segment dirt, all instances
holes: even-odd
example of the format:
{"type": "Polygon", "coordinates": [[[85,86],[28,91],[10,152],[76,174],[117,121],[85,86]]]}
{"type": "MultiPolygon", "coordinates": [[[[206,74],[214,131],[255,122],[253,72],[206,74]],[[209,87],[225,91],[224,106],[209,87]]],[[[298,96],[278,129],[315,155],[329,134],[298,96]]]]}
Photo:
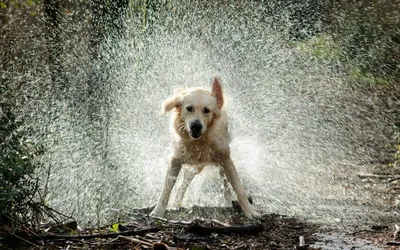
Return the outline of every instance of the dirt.
{"type": "MultiPolygon", "coordinates": [[[[188,249],[192,250],[209,249],[318,249],[324,250],[343,249],[400,249],[400,242],[393,236],[396,221],[392,218],[375,216],[371,211],[365,211],[365,216],[376,217],[372,224],[365,224],[362,218],[353,222],[353,226],[337,224],[328,224],[314,223],[309,220],[275,214],[266,214],[257,220],[249,220],[242,216],[238,207],[200,207],[194,206],[189,209],[169,210],[165,218],[151,218],[147,216],[152,208],[137,209],[124,217],[121,222],[106,226],[95,228],[80,228],[74,223],[62,226],[44,227],[39,230],[27,229],[11,233],[8,228],[0,227],[0,249],[188,249]],[[235,232],[227,232],[233,228],[235,232]],[[142,230],[141,234],[134,230],[142,230]],[[300,237],[305,241],[300,243],[300,237]]],[[[375,168],[365,173],[361,173],[352,182],[347,182],[349,189],[353,189],[359,192],[369,192],[371,199],[364,202],[373,202],[390,211],[396,211],[398,204],[400,177],[400,172],[387,172],[375,168]]]]}
{"type": "MultiPolygon", "coordinates": [[[[312,223],[296,218],[274,214],[263,215],[260,220],[248,220],[232,209],[222,208],[197,208],[196,209],[205,213],[210,213],[211,217],[216,214],[220,216],[232,212],[225,220],[209,219],[205,220],[199,219],[190,221],[184,220],[171,220],[160,218],[150,218],[141,210],[131,214],[129,223],[119,223],[98,228],[70,228],[65,226],[51,227],[51,232],[41,233],[37,232],[37,237],[26,232],[17,237],[5,234],[4,230],[0,231],[0,249],[189,249],[193,250],[208,249],[324,249],[328,250],[335,249],[396,249],[396,246],[386,246],[387,242],[393,241],[393,230],[388,226],[375,226],[358,231],[333,230],[323,225],[312,223]],[[229,229],[235,226],[236,233],[214,232],[206,232],[202,229],[229,229]],[[150,229],[137,235],[133,235],[134,230],[150,229]],[[95,237],[89,239],[80,237],[86,237],[91,235],[95,237]],[[300,237],[304,238],[304,242],[300,245],[300,237]],[[66,235],[71,238],[62,238],[66,235]],[[198,229],[194,232],[193,227],[198,229]]],[[[193,211],[182,210],[170,211],[167,217],[180,216],[185,217],[193,211]]],[[[71,223],[76,227],[76,223],[71,223]]]]}

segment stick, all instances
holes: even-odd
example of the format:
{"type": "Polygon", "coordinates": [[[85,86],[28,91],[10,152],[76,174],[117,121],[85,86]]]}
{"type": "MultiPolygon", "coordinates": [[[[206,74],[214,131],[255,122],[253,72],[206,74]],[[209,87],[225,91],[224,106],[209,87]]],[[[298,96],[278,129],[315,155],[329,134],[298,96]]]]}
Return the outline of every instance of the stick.
{"type": "Polygon", "coordinates": [[[390,179],[399,178],[400,180],[400,175],[381,174],[374,174],[364,173],[360,173],[356,175],[358,176],[358,177],[362,179],[367,178],[392,178],[390,179]]]}
{"type": "Polygon", "coordinates": [[[24,237],[17,236],[19,235],[13,234],[11,233],[12,236],[17,238],[18,239],[19,239],[27,243],[32,246],[37,247],[35,248],[39,248],[41,247],[37,245],[28,240],[23,238],[24,237]]]}
{"type": "Polygon", "coordinates": [[[392,241],[390,241],[386,243],[386,245],[393,246],[400,246],[400,242],[392,241]]]}
{"type": "Polygon", "coordinates": [[[195,224],[189,225],[186,229],[186,231],[191,232],[197,234],[209,234],[213,233],[228,234],[232,233],[241,234],[255,234],[263,231],[265,229],[264,228],[262,224],[252,225],[236,226],[218,227],[209,227],[203,226],[197,223],[193,223],[195,224]]]}
{"type": "Polygon", "coordinates": [[[387,182],[391,183],[389,182],[393,182],[400,179],[400,176],[398,175],[395,176],[387,181],[387,182]]]}
{"type": "Polygon", "coordinates": [[[161,242],[156,243],[152,243],[140,240],[135,238],[124,236],[118,236],[117,239],[121,239],[134,243],[147,246],[153,247],[154,250],[172,250],[177,248],[171,247],[161,242]]]}
{"type": "Polygon", "coordinates": [[[394,240],[396,240],[400,231],[400,226],[397,224],[395,224],[395,230],[393,236],[394,236],[394,240]]]}
{"type": "Polygon", "coordinates": [[[153,246],[153,244],[148,242],[144,241],[134,238],[126,236],[121,235],[116,238],[121,239],[134,243],[148,246],[153,246]]]}
{"type": "Polygon", "coordinates": [[[64,239],[83,239],[104,238],[109,238],[121,236],[132,235],[136,235],[145,234],[149,232],[156,232],[160,230],[156,227],[152,227],[148,228],[135,230],[130,230],[118,233],[103,234],[83,235],[47,235],[39,236],[39,238],[43,240],[64,239]]]}
{"type": "Polygon", "coordinates": [[[299,239],[299,247],[303,247],[305,244],[305,237],[304,236],[300,236],[299,239]]]}
{"type": "Polygon", "coordinates": [[[174,220],[170,220],[160,217],[153,216],[149,216],[150,218],[162,221],[166,223],[177,224],[187,225],[191,224],[191,222],[182,220],[180,221],[174,220]]]}

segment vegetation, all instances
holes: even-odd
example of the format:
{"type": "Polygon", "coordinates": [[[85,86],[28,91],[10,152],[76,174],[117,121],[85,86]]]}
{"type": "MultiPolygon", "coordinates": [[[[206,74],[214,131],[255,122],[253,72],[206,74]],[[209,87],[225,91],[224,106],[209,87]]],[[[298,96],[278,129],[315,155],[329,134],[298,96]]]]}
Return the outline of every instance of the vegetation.
{"type": "Polygon", "coordinates": [[[298,46],[299,50],[313,57],[318,60],[329,61],[337,63],[344,67],[351,81],[363,84],[398,84],[400,76],[400,22],[397,18],[400,10],[395,7],[392,8],[387,6],[394,6],[394,2],[388,1],[362,1],[352,4],[342,1],[332,1],[332,6],[328,9],[330,13],[327,18],[329,21],[326,26],[325,30],[314,36],[299,42],[298,46]],[[336,14],[341,12],[341,16],[336,14]]]}
{"type": "MultiPolygon", "coordinates": [[[[400,21],[398,17],[400,13],[400,8],[396,5],[396,1],[387,0],[383,1],[362,1],[350,2],[338,0],[334,0],[326,8],[324,29],[321,30],[313,36],[296,41],[295,45],[303,54],[320,62],[327,62],[335,65],[342,70],[347,76],[349,82],[355,85],[374,89],[379,86],[383,85],[388,86],[385,91],[388,96],[398,99],[399,95],[395,93],[390,93],[394,87],[394,91],[398,91],[398,87],[400,83],[400,21]]],[[[400,108],[398,103],[393,112],[395,137],[398,143],[393,146],[394,150],[394,159],[390,162],[389,166],[399,167],[399,151],[400,143],[399,139],[400,129],[400,114],[397,110],[400,108]]]]}
{"type": "Polygon", "coordinates": [[[40,220],[42,213],[41,203],[36,200],[40,190],[37,178],[34,177],[35,169],[39,166],[32,160],[41,152],[26,136],[20,128],[21,122],[16,120],[9,106],[5,103],[0,103],[0,161],[0,225],[7,225],[14,229],[21,224],[28,225],[36,225],[38,220],[40,220]]]}

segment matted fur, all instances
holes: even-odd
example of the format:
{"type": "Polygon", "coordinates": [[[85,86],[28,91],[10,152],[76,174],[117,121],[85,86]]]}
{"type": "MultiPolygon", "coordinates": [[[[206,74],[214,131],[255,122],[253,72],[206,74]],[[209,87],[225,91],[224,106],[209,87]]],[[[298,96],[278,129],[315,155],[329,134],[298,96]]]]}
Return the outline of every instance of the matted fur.
{"type": "MultiPolygon", "coordinates": [[[[248,196],[240,180],[233,162],[230,156],[230,150],[228,137],[227,114],[222,108],[224,103],[222,90],[219,78],[214,78],[211,92],[201,88],[194,88],[178,91],[175,95],[163,102],[162,106],[163,112],[173,111],[170,124],[171,131],[174,135],[174,139],[172,143],[172,154],[169,161],[169,165],[163,189],[157,205],[153,210],[150,215],[160,217],[164,216],[171,192],[183,164],[191,165],[195,171],[186,173],[186,180],[178,190],[178,199],[182,199],[187,187],[195,174],[200,173],[204,166],[209,165],[219,166],[221,174],[226,176],[236,194],[240,206],[245,215],[250,218],[260,217],[260,215],[253,206],[249,203],[248,196]]],[[[225,193],[228,193],[228,186],[225,182],[225,193]]]]}

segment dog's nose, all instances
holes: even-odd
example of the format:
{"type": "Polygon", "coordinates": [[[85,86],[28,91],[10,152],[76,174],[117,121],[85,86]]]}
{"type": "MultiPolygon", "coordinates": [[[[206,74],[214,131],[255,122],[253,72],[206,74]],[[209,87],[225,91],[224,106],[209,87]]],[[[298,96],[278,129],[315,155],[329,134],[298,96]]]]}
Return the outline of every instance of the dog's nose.
{"type": "Polygon", "coordinates": [[[190,126],[190,130],[193,132],[195,132],[199,133],[201,131],[202,127],[202,125],[200,121],[198,120],[194,120],[196,121],[191,122],[190,126]]]}

